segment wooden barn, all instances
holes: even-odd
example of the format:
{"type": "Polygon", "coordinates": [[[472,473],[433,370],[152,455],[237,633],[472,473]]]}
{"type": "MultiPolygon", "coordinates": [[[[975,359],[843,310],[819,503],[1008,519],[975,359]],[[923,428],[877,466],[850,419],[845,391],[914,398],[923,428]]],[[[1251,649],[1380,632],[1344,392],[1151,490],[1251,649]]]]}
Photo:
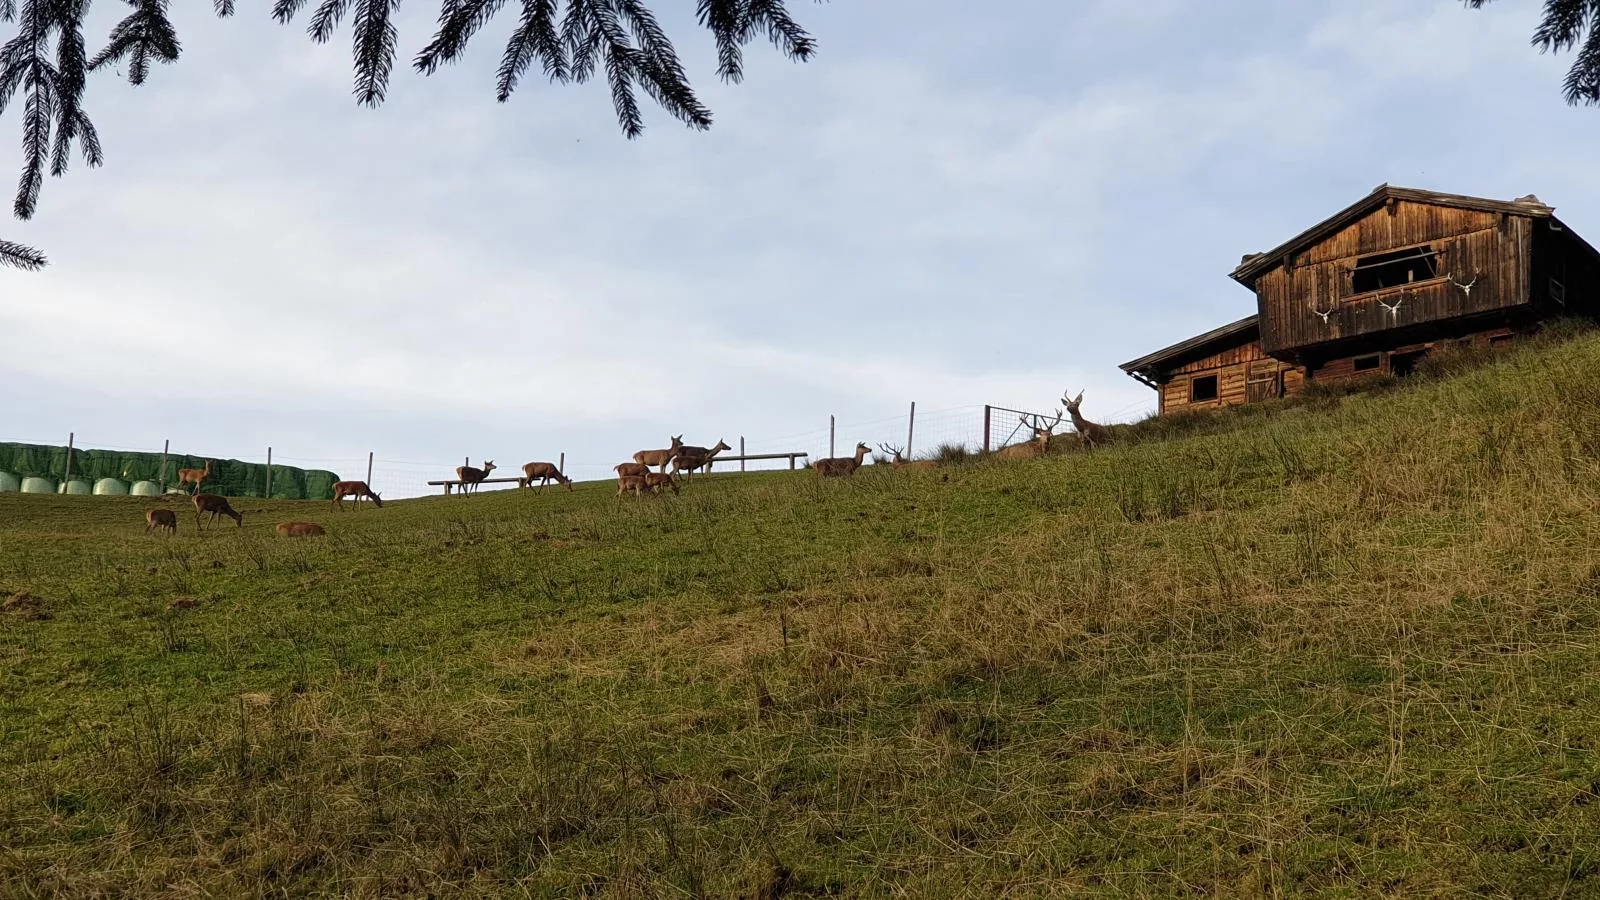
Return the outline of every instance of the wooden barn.
{"type": "Polygon", "coordinates": [[[1159,413],[1239,404],[1294,393],[1306,382],[1387,373],[1406,375],[1429,350],[1448,342],[1500,343],[1552,316],[1600,314],[1600,253],[1553,215],[1554,210],[1531,195],[1512,201],[1500,201],[1382,185],[1359,201],[1269,251],[1245,256],[1230,276],[1256,294],[1256,314],[1122,365],[1122,370],[1159,391],[1159,413]]]}

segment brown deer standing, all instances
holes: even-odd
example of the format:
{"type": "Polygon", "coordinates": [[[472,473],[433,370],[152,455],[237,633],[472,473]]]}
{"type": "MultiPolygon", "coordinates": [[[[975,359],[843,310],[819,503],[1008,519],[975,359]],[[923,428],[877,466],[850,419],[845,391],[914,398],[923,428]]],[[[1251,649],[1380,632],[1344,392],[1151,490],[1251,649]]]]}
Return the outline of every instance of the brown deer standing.
{"type": "Polygon", "coordinates": [[[1081,389],[1076,398],[1068,400],[1064,394],[1062,399],[1084,446],[1089,449],[1104,444],[1110,436],[1107,429],[1102,425],[1088,421],[1081,416],[1079,410],[1084,393],[1081,389]]]}
{"type": "Polygon", "coordinates": [[[648,488],[658,494],[665,488],[670,488],[674,494],[680,493],[679,485],[673,474],[666,473],[646,472],[643,477],[648,488]]]}
{"type": "Polygon", "coordinates": [[[238,527],[242,527],[242,515],[231,508],[226,498],[219,495],[198,493],[193,495],[192,500],[196,510],[197,530],[202,530],[201,513],[210,513],[209,521],[214,521],[218,515],[227,516],[235,520],[238,527]]]}
{"type": "Polygon", "coordinates": [[[1030,441],[1001,448],[995,454],[996,458],[1012,460],[1029,459],[1047,454],[1053,435],[1053,428],[1060,424],[1064,414],[1058,409],[1055,419],[1043,427],[1032,425],[1026,416],[1020,417],[1020,422],[1025,426],[1032,427],[1033,437],[1030,441]]]}
{"type": "Polygon", "coordinates": [[[467,466],[457,467],[456,472],[461,483],[459,491],[463,494],[476,489],[479,485],[495,467],[493,460],[486,460],[483,469],[467,466]]]}
{"type": "Polygon", "coordinates": [[[548,462],[528,462],[522,468],[524,475],[524,486],[531,487],[535,478],[540,480],[540,488],[541,492],[550,480],[554,480],[566,486],[569,491],[573,489],[572,480],[564,475],[555,464],[548,462]]]}
{"type": "Polygon", "coordinates": [[[872,449],[863,443],[858,443],[854,457],[826,458],[816,460],[813,466],[820,477],[833,477],[850,476],[862,465],[866,455],[872,449]]]}
{"type": "Polygon", "coordinates": [[[318,524],[306,522],[293,521],[280,523],[276,526],[277,534],[284,537],[311,536],[321,536],[325,534],[324,528],[318,524]]]}
{"type": "Polygon", "coordinates": [[[334,483],[332,487],[333,493],[332,503],[339,509],[343,508],[342,499],[348,496],[353,497],[356,510],[359,511],[362,498],[369,497],[379,509],[382,505],[381,497],[370,489],[365,481],[340,481],[334,483]]]}
{"type": "Polygon", "coordinates": [[[648,466],[659,467],[660,472],[665,473],[667,464],[679,451],[682,446],[682,435],[671,438],[671,445],[668,449],[644,450],[636,452],[633,456],[633,462],[648,466]]]}
{"type": "Polygon", "coordinates": [[[704,467],[709,471],[714,458],[720,451],[733,449],[720,438],[715,447],[709,448],[693,446],[681,446],[672,461],[673,473],[685,472],[687,477],[692,476],[694,470],[704,467]]]}
{"type": "Polygon", "coordinates": [[[650,466],[642,463],[634,462],[628,462],[619,464],[613,468],[618,474],[619,478],[627,476],[642,476],[650,472],[650,466]]]}
{"type": "Polygon", "coordinates": [[[177,518],[175,512],[169,509],[150,509],[146,511],[147,529],[147,536],[154,528],[159,528],[168,533],[175,535],[177,528],[177,518]]]}
{"type": "Polygon", "coordinates": [[[935,468],[938,464],[936,460],[909,460],[904,457],[900,449],[879,443],[880,449],[892,455],[891,465],[894,470],[906,469],[928,469],[935,468]]]}
{"type": "Polygon", "coordinates": [[[178,485],[181,489],[184,484],[193,483],[192,493],[197,493],[203,481],[211,473],[212,461],[208,459],[203,469],[187,468],[179,468],[178,473],[179,478],[178,485]]]}

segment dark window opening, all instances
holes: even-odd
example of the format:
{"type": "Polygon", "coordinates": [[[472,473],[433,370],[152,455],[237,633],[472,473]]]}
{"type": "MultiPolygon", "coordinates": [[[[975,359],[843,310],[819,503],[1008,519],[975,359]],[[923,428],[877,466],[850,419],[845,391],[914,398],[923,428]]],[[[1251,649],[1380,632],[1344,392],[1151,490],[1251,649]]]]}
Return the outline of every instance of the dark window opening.
{"type": "Polygon", "coordinates": [[[1352,275],[1351,286],[1352,294],[1360,294],[1439,277],[1438,255],[1432,248],[1424,246],[1401,251],[1373,255],[1359,258],[1352,275]]]}
{"type": "Polygon", "coordinates": [[[1353,361],[1353,368],[1355,372],[1361,372],[1377,370],[1381,367],[1381,356],[1377,354],[1355,358],[1353,361]]]}
{"type": "Polygon", "coordinates": [[[1198,402],[1217,399],[1218,395],[1218,377],[1214,375],[1194,377],[1191,382],[1191,402],[1198,402]]]}
{"type": "Polygon", "coordinates": [[[1425,349],[1401,353],[1391,353],[1390,358],[1390,372],[1396,376],[1401,377],[1407,377],[1415,371],[1418,364],[1429,352],[1425,349]]]}

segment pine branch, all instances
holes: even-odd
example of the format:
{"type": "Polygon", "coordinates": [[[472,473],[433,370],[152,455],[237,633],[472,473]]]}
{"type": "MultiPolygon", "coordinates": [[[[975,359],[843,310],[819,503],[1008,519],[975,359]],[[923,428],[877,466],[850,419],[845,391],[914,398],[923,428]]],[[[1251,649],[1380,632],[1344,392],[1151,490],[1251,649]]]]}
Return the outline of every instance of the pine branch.
{"type": "Polygon", "coordinates": [[[235,12],[235,5],[234,0],[214,0],[214,7],[216,15],[220,18],[225,18],[233,16],[235,12]]]}
{"type": "MultiPolygon", "coordinates": [[[[82,30],[82,20],[88,4],[83,0],[58,0],[56,26],[58,32],[56,66],[57,73],[55,138],[52,152],[51,175],[58,178],[66,172],[74,139],[79,137],[82,123],[87,120],[81,104],[86,82],[86,55],[82,30]]],[[[91,166],[96,165],[85,146],[86,160],[91,166]]]]}
{"type": "Polygon", "coordinates": [[[400,0],[355,0],[353,31],[354,54],[356,70],[355,93],[360,103],[371,108],[377,107],[384,99],[392,67],[397,41],[397,33],[391,15],[399,9],[400,0]]]}
{"type": "MultiPolygon", "coordinates": [[[[505,0],[445,0],[441,7],[438,31],[433,38],[414,59],[413,64],[416,70],[425,75],[434,73],[443,63],[452,63],[457,60],[468,42],[504,6],[505,0]]],[[[526,3],[522,21],[527,22],[528,14],[526,3]]]]}
{"type": "Polygon", "coordinates": [[[568,63],[565,45],[557,31],[555,23],[556,0],[523,0],[523,11],[520,24],[507,43],[497,75],[497,100],[506,102],[514,90],[521,75],[534,58],[542,60],[544,72],[552,82],[563,83],[569,80],[571,73],[568,63]]]}
{"type": "Polygon", "coordinates": [[[697,11],[698,23],[712,31],[718,54],[718,74],[725,82],[738,83],[742,81],[743,54],[739,38],[741,14],[740,0],[700,0],[697,11]]]}
{"type": "Polygon", "coordinates": [[[23,245],[0,239],[0,267],[8,267],[15,268],[25,271],[35,271],[44,267],[48,264],[47,258],[36,250],[23,245]]]}
{"type": "Polygon", "coordinates": [[[148,77],[151,60],[167,65],[176,62],[181,52],[181,46],[174,27],[167,15],[167,0],[128,0],[134,10],[113,28],[104,47],[88,62],[87,70],[93,72],[126,60],[129,84],[136,86],[142,85],[148,77]]]}
{"type": "Polygon", "coordinates": [[[10,23],[16,20],[17,13],[17,8],[15,0],[0,0],[0,23],[10,23]]]}
{"type": "MultiPolygon", "coordinates": [[[[1600,105],[1600,0],[1544,0],[1544,16],[1530,43],[1544,52],[1559,53],[1581,46],[1577,56],[1564,79],[1563,90],[1564,98],[1569,105],[1600,105]]],[[[1468,8],[1481,9],[1489,0],[1467,0],[1468,8]]]]}

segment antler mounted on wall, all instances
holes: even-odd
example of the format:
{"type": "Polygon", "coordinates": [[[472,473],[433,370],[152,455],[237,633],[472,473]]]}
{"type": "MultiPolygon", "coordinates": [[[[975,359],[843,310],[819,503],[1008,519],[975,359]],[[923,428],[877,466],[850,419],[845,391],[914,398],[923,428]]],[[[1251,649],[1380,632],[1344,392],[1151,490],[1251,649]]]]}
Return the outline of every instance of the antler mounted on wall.
{"type": "Polygon", "coordinates": [[[1453,275],[1448,276],[1450,283],[1462,290],[1466,296],[1470,298],[1470,294],[1473,287],[1479,279],[1480,273],[1474,272],[1471,281],[1464,284],[1457,281],[1453,275]]]}

